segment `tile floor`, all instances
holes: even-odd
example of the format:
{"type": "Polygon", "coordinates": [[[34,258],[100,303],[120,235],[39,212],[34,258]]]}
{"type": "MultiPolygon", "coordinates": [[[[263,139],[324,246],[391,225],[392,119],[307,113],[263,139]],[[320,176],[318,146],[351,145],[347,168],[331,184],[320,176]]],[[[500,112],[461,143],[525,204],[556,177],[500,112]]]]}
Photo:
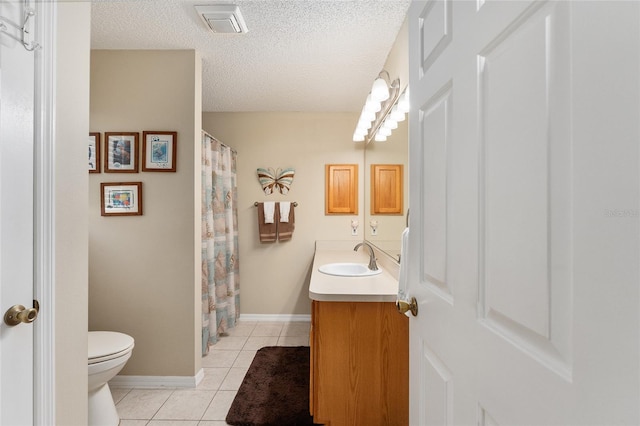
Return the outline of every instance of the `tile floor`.
{"type": "Polygon", "coordinates": [[[226,426],[225,418],[229,408],[257,350],[265,346],[309,346],[309,322],[251,322],[241,321],[227,336],[223,336],[203,360],[204,380],[194,389],[180,389],[166,388],[154,389],[120,388],[112,387],[112,394],[121,419],[120,426],[226,426]]]}

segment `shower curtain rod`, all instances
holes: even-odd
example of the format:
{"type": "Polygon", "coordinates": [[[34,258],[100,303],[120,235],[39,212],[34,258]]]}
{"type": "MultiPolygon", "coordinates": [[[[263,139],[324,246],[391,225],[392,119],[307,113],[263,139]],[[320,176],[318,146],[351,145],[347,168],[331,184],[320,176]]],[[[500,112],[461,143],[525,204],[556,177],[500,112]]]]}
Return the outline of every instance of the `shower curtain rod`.
{"type": "Polygon", "coordinates": [[[219,143],[225,147],[229,148],[233,153],[237,155],[238,154],[237,150],[222,142],[219,143]]]}
{"type": "Polygon", "coordinates": [[[231,151],[237,155],[238,154],[237,150],[222,142],[209,133],[203,130],[202,129],[202,133],[210,137],[218,142],[225,147],[229,148],[231,151]]]}

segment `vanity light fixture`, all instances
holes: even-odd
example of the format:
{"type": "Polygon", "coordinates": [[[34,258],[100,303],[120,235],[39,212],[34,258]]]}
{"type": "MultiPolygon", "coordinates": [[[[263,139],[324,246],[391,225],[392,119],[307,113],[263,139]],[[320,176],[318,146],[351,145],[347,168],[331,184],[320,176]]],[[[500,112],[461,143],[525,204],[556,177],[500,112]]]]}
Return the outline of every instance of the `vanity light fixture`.
{"type": "Polygon", "coordinates": [[[408,89],[400,94],[400,82],[399,78],[391,81],[387,70],[382,70],[374,81],[371,91],[368,95],[357,124],[353,136],[353,142],[359,142],[366,141],[368,144],[371,140],[380,141],[386,141],[387,137],[391,135],[392,130],[398,127],[398,122],[405,120],[405,115],[409,110],[409,106],[408,89]]]}

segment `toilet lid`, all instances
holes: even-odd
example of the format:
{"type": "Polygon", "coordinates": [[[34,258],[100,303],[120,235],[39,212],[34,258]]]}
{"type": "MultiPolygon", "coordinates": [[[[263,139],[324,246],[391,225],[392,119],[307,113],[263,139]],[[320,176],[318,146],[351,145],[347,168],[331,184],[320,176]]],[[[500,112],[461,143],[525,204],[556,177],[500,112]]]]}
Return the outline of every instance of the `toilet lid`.
{"type": "Polygon", "coordinates": [[[89,363],[107,360],[119,356],[124,353],[128,352],[134,347],[134,339],[130,336],[119,332],[103,331],[92,331],[88,333],[88,357],[89,363]]]}

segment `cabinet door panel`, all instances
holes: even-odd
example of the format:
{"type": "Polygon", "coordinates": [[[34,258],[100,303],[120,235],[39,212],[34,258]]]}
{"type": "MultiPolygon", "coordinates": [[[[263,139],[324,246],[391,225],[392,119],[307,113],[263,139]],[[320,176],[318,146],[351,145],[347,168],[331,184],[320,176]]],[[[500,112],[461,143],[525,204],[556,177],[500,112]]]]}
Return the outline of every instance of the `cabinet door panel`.
{"type": "Polygon", "coordinates": [[[358,214],[358,164],[327,164],[325,167],[325,214],[346,214],[353,215],[358,214]]]}
{"type": "Polygon", "coordinates": [[[313,335],[312,345],[314,378],[312,394],[312,412],[315,423],[337,424],[408,425],[408,319],[397,312],[393,303],[319,302],[314,302],[312,313],[313,335]]]}
{"type": "Polygon", "coordinates": [[[371,213],[375,215],[382,214],[393,214],[398,215],[403,214],[403,164],[371,164],[371,213]]]}

